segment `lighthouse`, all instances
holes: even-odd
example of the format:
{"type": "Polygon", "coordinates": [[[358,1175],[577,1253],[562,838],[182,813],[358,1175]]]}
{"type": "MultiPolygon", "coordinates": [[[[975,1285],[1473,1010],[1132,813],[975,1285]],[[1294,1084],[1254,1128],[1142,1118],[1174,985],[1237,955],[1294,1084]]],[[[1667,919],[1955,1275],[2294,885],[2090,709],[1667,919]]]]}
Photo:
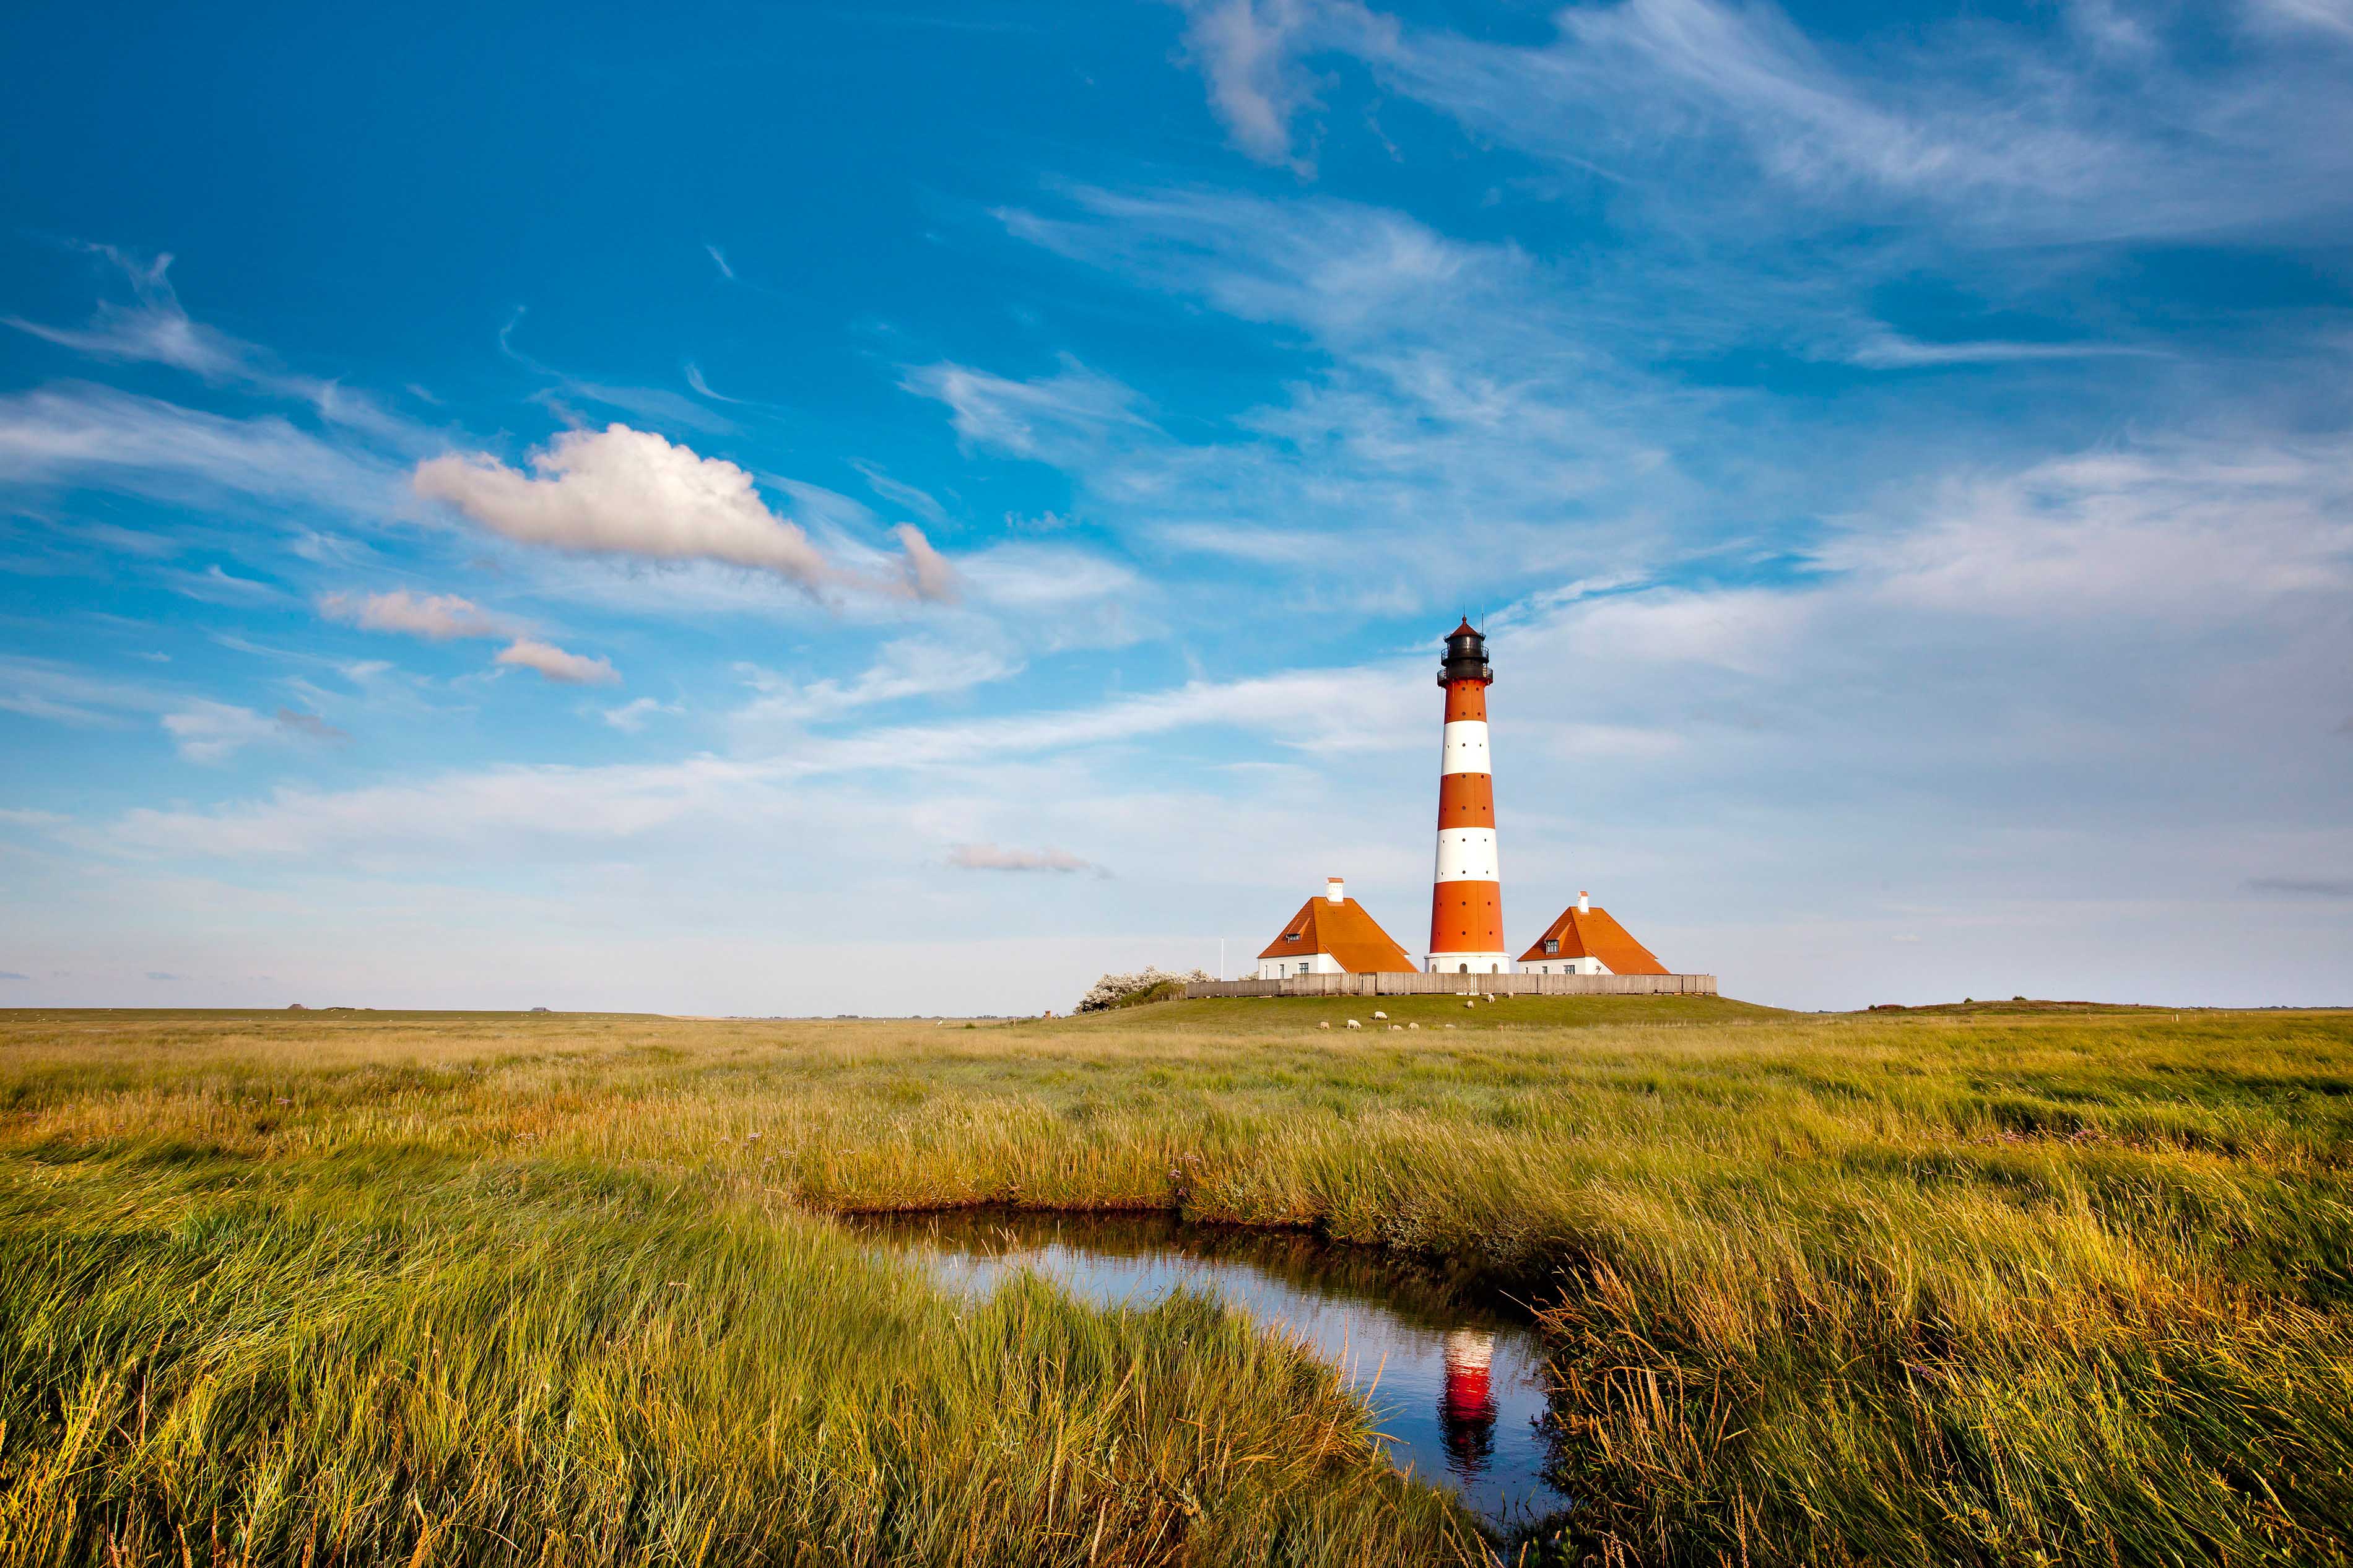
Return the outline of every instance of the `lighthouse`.
{"type": "Polygon", "coordinates": [[[1504,948],[1485,690],[1493,679],[1483,637],[1466,619],[1446,638],[1444,657],[1436,681],[1446,692],[1431,924],[1426,967],[1430,973],[1498,973],[1507,972],[1511,963],[1504,948]]]}

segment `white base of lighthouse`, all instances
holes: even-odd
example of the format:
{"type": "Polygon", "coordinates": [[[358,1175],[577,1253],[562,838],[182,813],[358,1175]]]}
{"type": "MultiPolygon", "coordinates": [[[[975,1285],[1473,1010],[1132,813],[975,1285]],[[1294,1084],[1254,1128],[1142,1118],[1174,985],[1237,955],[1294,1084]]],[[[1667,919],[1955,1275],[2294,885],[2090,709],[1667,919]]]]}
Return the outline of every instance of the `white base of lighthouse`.
{"type": "Polygon", "coordinates": [[[1513,973],[1513,962],[1507,953],[1499,952],[1454,952],[1430,953],[1426,955],[1426,972],[1432,973],[1513,973]]]}

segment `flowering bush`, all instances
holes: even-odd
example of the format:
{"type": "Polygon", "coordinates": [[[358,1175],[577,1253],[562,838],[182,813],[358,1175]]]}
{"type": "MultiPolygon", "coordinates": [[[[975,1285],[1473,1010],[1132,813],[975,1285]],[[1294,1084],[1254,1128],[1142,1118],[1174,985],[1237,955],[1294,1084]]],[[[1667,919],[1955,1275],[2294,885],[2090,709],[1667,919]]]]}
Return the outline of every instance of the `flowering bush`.
{"type": "Polygon", "coordinates": [[[1103,975],[1075,1006],[1077,1014],[1104,1011],[1175,998],[1184,984],[1193,982],[1208,982],[1213,978],[1199,968],[1182,974],[1162,971],[1154,966],[1134,973],[1103,975]]]}

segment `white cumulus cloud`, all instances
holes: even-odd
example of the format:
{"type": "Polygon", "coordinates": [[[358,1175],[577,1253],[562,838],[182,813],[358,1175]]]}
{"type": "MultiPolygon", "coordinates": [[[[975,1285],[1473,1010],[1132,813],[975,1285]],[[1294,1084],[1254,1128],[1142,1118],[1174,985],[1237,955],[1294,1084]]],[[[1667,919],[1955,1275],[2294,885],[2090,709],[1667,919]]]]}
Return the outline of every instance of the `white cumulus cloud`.
{"type": "Polygon", "coordinates": [[[746,470],[724,459],[702,457],[685,446],[616,423],[600,431],[569,430],[530,457],[528,473],[486,454],[446,455],[419,463],[411,480],[419,496],[448,503],[491,531],[520,542],[582,553],[623,555],[661,561],[710,561],[770,573],[811,592],[839,586],[940,599],[952,592],[952,574],[916,530],[903,524],[898,536],[907,554],[903,576],[887,581],[865,579],[833,563],[802,527],[772,512],[746,470]]]}

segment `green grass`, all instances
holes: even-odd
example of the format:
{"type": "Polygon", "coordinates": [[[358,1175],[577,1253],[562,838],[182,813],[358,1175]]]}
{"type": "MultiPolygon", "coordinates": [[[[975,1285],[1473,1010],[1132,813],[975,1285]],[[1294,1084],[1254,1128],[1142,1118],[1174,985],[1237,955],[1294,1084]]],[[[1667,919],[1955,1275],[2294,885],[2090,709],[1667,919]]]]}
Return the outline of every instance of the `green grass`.
{"type": "Polygon", "coordinates": [[[1100,1314],[1036,1286],[976,1308],[857,1247],[824,1212],[964,1204],[1166,1208],[1461,1260],[1546,1308],[1568,1488],[1588,1501],[1554,1552],[1603,1562],[1700,1563],[2353,1563],[2353,1016],[1989,1012],[1820,1018],[1694,998],[1380,1002],[1409,1034],[1317,1030],[1365,1000],[1172,1003],[1100,1018],[992,1027],[450,1015],[16,1014],[0,1018],[0,1563],[1418,1563],[1470,1557],[1470,1536],[1442,1499],[1389,1474],[1331,1374],[1198,1301],[1100,1314]]]}

